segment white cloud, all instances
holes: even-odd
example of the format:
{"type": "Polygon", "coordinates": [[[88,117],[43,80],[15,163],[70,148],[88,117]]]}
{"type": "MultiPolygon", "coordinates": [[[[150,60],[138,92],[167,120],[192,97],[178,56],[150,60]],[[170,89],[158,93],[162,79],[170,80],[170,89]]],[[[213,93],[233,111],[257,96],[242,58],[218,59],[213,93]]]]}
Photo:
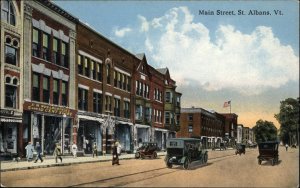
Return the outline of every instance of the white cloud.
{"type": "Polygon", "coordinates": [[[120,38],[125,36],[125,34],[130,32],[133,30],[131,28],[127,27],[120,29],[115,29],[114,33],[117,37],[121,37],[120,38]]]}
{"type": "Polygon", "coordinates": [[[299,77],[299,57],[296,56],[291,46],[281,44],[279,39],[274,36],[272,28],[264,26],[258,26],[250,33],[243,33],[231,25],[219,25],[217,31],[211,31],[204,25],[199,22],[195,22],[193,16],[190,12],[187,7],[171,8],[165,15],[147,21],[145,17],[139,16],[141,25],[134,29],[139,30],[142,28],[145,33],[145,46],[147,59],[155,61],[150,63],[169,68],[171,76],[177,81],[177,85],[183,85],[197,82],[196,83],[207,91],[218,91],[224,89],[232,89],[242,94],[251,95],[259,94],[271,88],[278,88],[290,81],[298,81],[299,77]],[[215,42],[210,39],[210,32],[215,33],[215,42]]]}

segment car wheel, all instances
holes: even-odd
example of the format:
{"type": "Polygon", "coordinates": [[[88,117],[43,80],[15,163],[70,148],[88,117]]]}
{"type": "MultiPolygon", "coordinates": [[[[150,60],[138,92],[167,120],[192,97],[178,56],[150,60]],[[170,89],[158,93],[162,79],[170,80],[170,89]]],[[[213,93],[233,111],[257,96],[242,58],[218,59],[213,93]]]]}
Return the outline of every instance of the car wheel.
{"type": "Polygon", "coordinates": [[[140,153],[138,151],[136,154],[135,152],[135,157],[136,159],[140,158],[140,153]]]}
{"type": "Polygon", "coordinates": [[[208,155],[209,154],[205,153],[203,159],[203,164],[206,164],[208,160],[208,155]]]}
{"type": "Polygon", "coordinates": [[[157,153],[155,151],[153,154],[153,158],[156,159],[157,157],[157,153]]]}
{"type": "Polygon", "coordinates": [[[166,164],[167,168],[172,168],[172,164],[168,162],[166,164]]]}
{"type": "Polygon", "coordinates": [[[260,160],[258,160],[258,164],[261,165],[262,161],[260,160]]]}
{"type": "Polygon", "coordinates": [[[190,160],[187,158],[184,163],[183,166],[183,168],[187,170],[189,168],[190,164],[190,160]]]}

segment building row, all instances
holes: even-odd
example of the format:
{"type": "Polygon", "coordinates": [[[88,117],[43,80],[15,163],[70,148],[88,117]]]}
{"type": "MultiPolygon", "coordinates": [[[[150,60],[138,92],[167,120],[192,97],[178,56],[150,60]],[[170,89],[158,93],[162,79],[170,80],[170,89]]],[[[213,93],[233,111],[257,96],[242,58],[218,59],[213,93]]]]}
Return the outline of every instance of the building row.
{"type": "Polygon", "coordinates": [[[254,141],[253,131],[248,127],[244,127],[240,124],[238,124],[238,115],[234,113],[218,113],[214,111],[210,110],[206,110],[202,108],[197,108],[194,107],[190,108],[181,108],[180,123],[180,129],[177,133],[177,137],[187,137],[200,138],[205,146],[209,148],[219,147],[221,142],[226,142],[228,146],[234,146],[238,143],[241,143],[246,140],[247,143],[253,143],[254,141]]]}
{"type": "Polygon", "coordinates": [[[171,78],[168,68],[157,69],[149,65],[145,54],[133,54],[105,37],[55,4],[47,0],[29,1],[2,0],[1,5],[0,90],[0,146],[1,156],[17,154],[21,157],[25,155],[24,148],[29,141],[33,143],[40,142],[45,155],[52,155],[56,143],[60,143],[64,154],[71,152],[69,147],[74,141],[77,145],[79,150],[82,154],[92,153],[92,143],[97,143],[98,151],[103,154],[111,152],[111,145],[114,140],[119,140],[123,148],[123,152],[133,152],[141,141],[155,141],[161,149],[165,149],[165,142],[167,138],[174,137],[179,129],[181,94],[176,89],[176,82],[171,78]]]}

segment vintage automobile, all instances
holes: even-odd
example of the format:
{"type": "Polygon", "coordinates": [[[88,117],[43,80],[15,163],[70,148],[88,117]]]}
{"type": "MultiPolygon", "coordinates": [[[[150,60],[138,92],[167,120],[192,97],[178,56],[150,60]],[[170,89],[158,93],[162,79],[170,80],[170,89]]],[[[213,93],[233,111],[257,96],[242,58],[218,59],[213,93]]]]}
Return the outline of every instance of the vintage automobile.
{"type": "Polygon", "coordinates": [[[275,166],[273,165],[278,164],[279,157],[278,150],[279,143],[276,141],[269,141],[267,142],[263,142],[258,144],[259,153],[258,160],[258,164],[261,165],[262,161],[271,161],[272,166],[275,166]]]}
{"type": "Polygon", "coordinates": [[[143,142],[141,147],[138,148],[135,154],[135,157],[136,159],[141,158],[143,159],[147,157],[153,158],[157,158],[157,152],[158,148],[157,143],[153,142],[143,142]]]}
{"type": "Polygon", "coordinates": [[[245,154],[246,152],[245,147],[246,149],[246,145],[244,144],[237,144],[235,153],[237,156],[237,154],[241,155],[242,153],[245,154]]]}
{"type": "Polygon", "coordinates": [[[200,139],[192,138],[172,138],[167,140],[166,144],[167,152],[165,159],[166,166],[171,169],[173,165],[182,165],[184,169],[188,169],[194,164],[206,164],[208,159],[208,152],[207,150],[202,148],[201,140],[200,139]]]}

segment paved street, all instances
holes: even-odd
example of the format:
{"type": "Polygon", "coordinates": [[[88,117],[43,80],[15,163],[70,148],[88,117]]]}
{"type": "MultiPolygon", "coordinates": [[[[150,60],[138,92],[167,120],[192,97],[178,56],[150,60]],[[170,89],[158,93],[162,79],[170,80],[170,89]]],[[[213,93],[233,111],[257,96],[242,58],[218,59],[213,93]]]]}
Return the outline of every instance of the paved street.
{"type": "Polygon", "coordinates": [[[71,163],[66,166],[57,166],[46,168],[41,168],[26,170],[18,170],[1,172],[1,181],[4,186],[94,186],[98,186],[102,187],[113,186],[144,187],[215,187],[219,186],[226,187],[296,187],[299,183],[299,149],[291,149],[287,152],[280,146],[279,160],[280,164],[272,167],[270,163],[264,162],[260,165],[257,164],[257,149],[247,150],[246,155],[235,155],[234,150],[220,151],[209,151],[209,157],[208,164],[204,166],[196,167],[190,170],[184,170],[180,167],[176,167],[171,169],[166,168],[163,160],[164,156],[162,156],[158,159],[150,160],[152,159],[138,160],[134,159],[130,160],[120,160],[121,166],[112,166],[110,161],[106,161],[97,159],[98,161],[81,164],[77,164],[71,163]]]}

